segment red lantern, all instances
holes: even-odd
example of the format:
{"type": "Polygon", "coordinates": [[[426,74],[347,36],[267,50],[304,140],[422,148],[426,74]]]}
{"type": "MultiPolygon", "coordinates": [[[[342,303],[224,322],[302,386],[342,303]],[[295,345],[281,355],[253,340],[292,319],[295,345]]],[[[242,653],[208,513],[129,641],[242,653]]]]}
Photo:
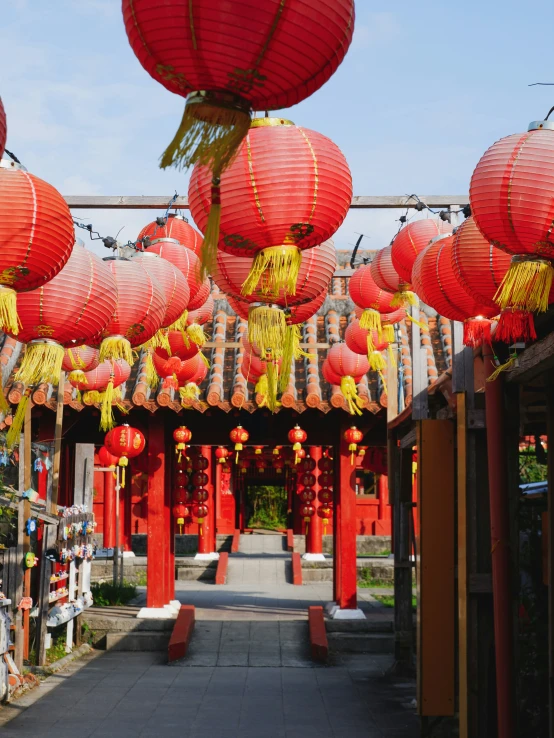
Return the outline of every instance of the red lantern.
{"type": "Polygon", "coordinates": [[[214,300],[210,293],[205,301],[197,309],[188,311],[187,320],[187,335],[191,342],[201,346],[205,345],[206,337],[202,326],[212,319],[214,314],[214,300]]]}
{"type": "Polygon", "coordinates": [[[161,328],[186,329],[186,312],[190,299],[190,289],[187,281],[181,271],[170,262],[151,251],[137,253],[132,259],[138,261],[148,273],[159,283],[162,288],[166,302],[165,312],[162,321],[161,328]]]}
{"type": "MultiPolygon", "coordinates": [[[[249,295],[259,290],[266,295],[277,297],[282,293],[294,296],[302,257],[301,252],[322,243],[333,235],[341,225],[349,209],[352,197],[352,182],[347,162],[339,148],[328,138],[314,131],[295,126],[292,122],[277,118],[259,118],[252,121],[250,130],[235,159],[221,177],[221,202],[219,244],[205,242],[205,246],[218,246],[221,250],[238,257],[254,257],[250,273],[241,286],[241,293],[249,295]],[[252,197],[257,208],[251,209],[252,197]]],[[[189,200],[192,216],[202,232],[206,232],[212,192],[212,174],[207,167],[196,166],[193,171],[189,186],[189,200]]]]}
{"type": "Polygon", "coordinates": [[[189,309],[196,309],[206,300],[209,293],[209,285],[206,289],[206,282],[201,279],[200,272],[200,263],[198,257],[189,249],[182,245],[174,239],[166,238],[153,239],[145,251],[155,253],[167,260],[180,270],[187,281],[189,288],[189,309]],[[196,302],[198,297],[201,302],[196,302]]]}
{"type": "Polygon", "coordinates": [[[315,460],[310,457],[306,457],[299,465],[301,471],[306,472],[311,472],[315,470],[316,464],[315,460]]]}
{"type": "MultiPolygon", "coordinates": [[[[327,295],[327,289],[325,289],[315,298],[307,302],[289,307],[285,313],[286,326],[291,326],[301,324],[317,313],[323,304],[327,295]]],[[[236,314],[244,320],[248,320],[249,314],[249,302],[234,295],[227,295],[227,300],[230,306],[236,314]]],[[[260,355],[260,350],[256,347],[253,353],[260,355]]]]}
{"type": "Polygon", "coordinates": [[[318,500],[324,505],[329,506],[333,504],[334,497],[331,489],[325,488],[321,488],[318,493],[318,500]]]}
{"type": "Polygon", "coordinates": [[[82,400],[85,405],[101,404],[101,420],[100,429],[106,431],[114,427],[115,421],[113,414],[113,405],[118,403],[121,398],[121,392],[118,388],[130,378],[131,368],[123,359],[115,361],[107,360],[101,363],[91,371],[83,373],[80,382],[70,378],[70,382],[79,392],[83,392],[82,400]]]}
{"type": "Polygon", "coordinates": [[[298,424],[288,432],[288,439],[291,444],[293,444],[292,448],[295,453],[295,464],[298,464],[301,458],[298,452],[302,449],[301,444],[307,440],[307,434],[298,424]]]}
{"type": "Polygon", "coordinates": [[[174,430],[173,434],[173,438],[175,442],[175,450],[178,457],[178,462],[180,462],[182,458],[183,451],[187,450],[186,449],[186,445],[191,442],[192,436],[192,432],[185,426],[181,426],[174,430]]]}
{"type": "Polygon", "coordinates": [[[359,400],[357,390],[357,386],[364,374],[368,372],[370,368],[367,358],[350,350],[346,344],[340,343],[335,343],[328,352],[326,361],[335,378],[337,377],[341,380],[333,383],[340,385],[341,391],[347,402],[350,414],[362,414],[358,404],[359,400]]]}
{"type": "Polygon", "coordinates": [[[258,459],[256,459],[255,464],[256,468],[262,473],[264,472],[267,465],[267,462],[262,458],[258,459]]]}
{"type": "Polygon", "coordinates": [[[308,527],[310,520],[315,514],[316,511],[314,506],[310,503],[306,503],[300,506],[300,514],[304,519],[305,524],[306,522],[306,534],[308,531],[308,527]]]}
{"type": "MultiPolygon", "coordinates": [[[[207,474],[203,471],[197,471],[192,475],[191,480],[192,484],[198,487],[203,487],[209,482],[209,478],[207,474]]],[[[199,458],[205,458],[204,456],[199,458]]],[[[194,468],[194,461],[193,466],[194,468]]]]}
{"type": "Polygon", "coordinates": [[[464,322],[464,344],[472,346],[480,345],[483,340],[490,342],[491,338],[490,328],[491,324],[490,320],[499,310],[492,302],[492,306],[477,303],[464,288],[454,273],[452,260],[453,234],[437,238],[417,258],[413,271],[414,277],[414,289],[423,289],[425,296],[425,302],[439,313],[443,317],[464,322]]]}
{"type": "Polygon", "coordinates": [[[192,517],[197,519],[199,526],[199,535],[203,535],[202,525],[209,512],[209,508],[206,504],[202,503],[193,503],[191,510],[192,517]]]}
{"type": "Polygon", "coordinates": [[[530,333],[520,313],[547,311],[552,295],[554,244],[552,225],[554,210],[554,122],[546,120],[532,122],[526,133],[519,133],[504,138],[492,145],[479,161],[473,173],[470,185],[470,205],[475,222],[485,239],[512,256],[512,262],[497,292],[497,301],[502,308],[515,312],[513,326],[510,313],[503,316],[504,330],[516,339],[521,326],[526,333],[530,333]]]}
{"type": "Polygon", "coordinates": [[[192,498],[194,502],[199,503],[203,503],[207,501],[209,496],[207,490],[201,487],[196,487],[192,493],[192,498]]]}
{"type": "Polygon", "coordinates": [[[387,452],[386,448],[376,447],[369,447],[363,461],[363,468],[378,474],[383,474],[387,475],[388,471],[387,452]]]}
{"type": "Polygon", "coordinates": [[[231,442],[235,444],[234,449],[236,453],[236,457],[235,461],[238,462],[239,456],[239,452],[243,450],[243,446],[249,439],[249,434],[240,424],[237,427],[230,431],[230,438],[231,442]]]}
{"type": "Polygon", "coordinates": [[[334,463],[333,459],[328,456],[324,456],[318,460],[318,469],[323,472],[332,472],[334,468],[334,463]]]}
{"type": "Polygon", "coordinates": [[[177,357],[184,361],[194,357],[200,352],[200,346],[189,339],[188,335],[181,331],[169,331],[167,335],[172,355],[177,357]]]}
{"type": "Polygon", "coordinates": [[[209,462],[207,458],[200,454],[192,459],[192,466],[195,471],[203,471],[209,467],[209,462]]]}
{"type": "Polygon", "coordinates": [[[314,474],[310,472],[304,472],[299,475],[299,483],[306,487],[313,487],[316,482],[316,478],[314,474]]]}
{"type": "Polygon", "coordinates": [[[317,515],[322,518],[323,524],[323,535],[326,535],[326,527],[332,518],[333,511],[331,507],[327,505],[323,505],[317,508],[317,515]]]}
{"type": "Polygon", "coordinates": [[[285,466],[285,462],[283,459],[279,458],[275,458],[272,463],[273,468],[275,469],[276,473],[281,474],[285,466]]]}
{"type": "Polygon", "coordinates": [[[115,467],[118,463],[119,457],[113,454],[103,445],[98,452],[98,456],[100,464],[104,467],[115,467]]]}
{"type": "Polygon", "coordinates": [[[443,234],[448,234],[452,232],[452,227],[449,222],[431,218],[427,218],[410,222],[401,229],[394,239],[391,246],[391,256],[393,265],[402,281],[408,284],[412,283],[412,268],[417,257],[430,242],[434,238],[443,234]]]}
{"type": "Polygon", "coordinates": [[[125,487],[125,468],[128,464],[128,459],[138,456],[145,449],[145,439],[142,433],[138,430],[129,426],[128,424],[124,424],[113,429],[108,432],[105,437],[104,443],[109,452],[119,457],[118,464],[122,469],[122,478],[121,487],[125,487]]]}
{"type": "Polygon", "coordinates": [[[97,367],[99,363],[99,353],[98,349],[85,345],[81,345],[65,349],[62,365],[62,370],[69,372],[68,381],[83,381],[85,372],[91,371],[97,367]]]}
{"type": "Polygon", "coordinates": [[[300,499],[305,503],[312,502],[316,499],[316,494],[314,490],[308,487],[300,492],[300,499]]]}
{"type": "Polygon", "coordinates": [[[191,250],[198,256],[200,255],[203,239],[200,233],[188,223],[188,220],[182,216],[177,214],[169,213],[165,219],[165,223],[160,225],[157,220],[150,223],[141,230],[136,241],[142,243],[143,248],[147,248],[151,244],[152,240],[167,239],[172,239],[191,250]]]}
{"type": "MultiPolygon", "coordinates": [[[[293,105],[308,97],[329,79],[341,62],[351,42],[354,24],[354,0],[340,0],[331,6],[312,0],[297,0],[294,4],[272,1],[270,5],[248,2],[232,3],[216,0],[185,6],[181,0],[174,0],[160,4],[151,0],[123,0],[123,15],[129,42],[140,62],[151,76],[171,91],[187,98],[183,120],[176,136],[162,157],[161,166],[201,164],[208,166],[213,173],[211,200],[214,210],[206,240],[213,234],[215,246],[221,199],[220,180],[222,171],[228,166],[249,130],[252,110],[279,110],[293,105]],[[310,42],[299,49],[296,43],[300,29],[309,32],[310,42]]],[[[305,179],[297,189],[307,186],[305,179]]]]}
{"type": "Polygon", "coordinates": [[[296,452],[292,452],[295,454],[294,460],[295,464],[299,463],[300,461],[306,457],[306,451],[304,448],[299,448],[296,452]]]}
{"type": "Polygon", "coordinates": [[[108,257],[104,259],[115,279],[118,297],[115,313],[102,332],[103,341],[100,350],[100,359],[113,358],[124,358],[131,366],[133,362],[132,349],[149,341],[157,332],[161,326],[166,312],[166,301],[163,289],[157,280],[147,271],[139,260],[130,260],[118,257],[108,257]]]}
{"type": "Polygon", "coordinates": [[[7,129],[5,109],[4,108],[0,97],[0,159],[3,157],[5,146],[7,134],[7,129]]]}
{"type": "Polygon", "coordinates": [[[229,475],[227,474],[231,474],[232,470],[231,466],[227,463],[226,463],[221,466],[222,471],[222,474],[229,475]]]}
{"type": "Polygon", "coordinates": [[[392,307],[406,307],[409,305],[417,305],[417,298],[411,290],[410,283],[401,279],[393,264],[392,257],[392,244],[378,251],[377,251],[370,267],[370,271],[374,281],[378,288],[390,293],[395,293],[391,302],[392,307]]]}
{"type": "Polygon", "coordinates": [[[189,482],[189,477],[183,469],[176,469],[175,482],[177,487],[183,488],[187,486],[189,482]]]}
{"type": "Polygon", "coordinates": [[[176,522],[179,527],[179,532],[182,533],[182,527],[185,523],[185,519],[189,514],[189,509],[184,503],[178,503],[173,506],[172,511],[173,517],[175,518],[176,522]]]}
{"type": "Polygon", "coordinates": [[[363,440],[363,433],[358,429],[354,425],[344,432],[344,440],[349,444],[348,449],[351,453],[351,465],[354,465],[356,452],[358,448],[358,444],[363,440]]]}
{"type": "Polygon", "coordinates": [[[381,338],[382,325],[381,320],[381,314],[389,314],[394,312],[395,306],[393,305],[394,295],[379,288],[372,277],[370,263],[357,268],[349,282],[349,294],[355,305],[363,309],[360,319],[360,327],[370,331],[376,330],[381,338]]]}
{"type": "Polygon", "coordinates": [[[389,344],[387,340],[379,340],[379,336],[377,331],[371,331],[361,328],[360,321],[356,319],[351,322],[348,326],[345,333],[345,341],[348,348],[355,353],[367,356],[370,369],[374,371],[383,371],[386,367],[386,362],[381,352],[387,348],[389,344]]]}
{"type": "Polygon", "coordinates": [[[230,455],[230,451],[224,446],[220,446],[215,449],[215,455],[217,459],[219,464],[225,464],[227,459],[230,455]]]}
{"type": "Polygon", "coordinates": [[[324,488],[332,487],[334,483],[334,477],[331,471],[326,471],[321,473],[318,480],[321,487],[324,488]]]}
{"type": "MultiPolygon", "coordinates": [[[[19,327],[16,309],[16,293],[37,289],[57,275],[70,257],[74,243],[74,227],[71,214],[65,201],[55,188],[27,171],[19,164],[10,160],[1,160],[0,165],[0,241],[2,248],[0,255],[0,329],[17,336],[19,327]]],[[[0,154],[4,147],[5,120],[0,102],[0,154]]],[[[67,296],[74,294],[75,286],[67,296]]]]}
{"type": "Polygon", "coordinates": [[[238,460],[238,464],[241,474],[246,474],[250,467],[250,462],[247,458],[243,458],[238,460]]]}

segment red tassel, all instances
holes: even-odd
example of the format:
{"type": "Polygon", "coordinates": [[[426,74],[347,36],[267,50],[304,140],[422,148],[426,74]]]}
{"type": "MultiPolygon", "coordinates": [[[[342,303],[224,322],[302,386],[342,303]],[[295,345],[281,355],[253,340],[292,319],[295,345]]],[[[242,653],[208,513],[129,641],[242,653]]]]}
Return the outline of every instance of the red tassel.
{"type": "Polygon", "coordinates": [[[464,345],[473,348],[480,346],[484,342],[490,344],[491,342],[491,321],[483,318],[473,318],[464,321],[464,332],[463,341],[464,345]]]}
{"type": "Polygon", "coordinates": [[[500,341],[509,344],[520,341],[527,343],[534,341],[537,337],[534,325],[534,321],[533,314],[525,311],[509,310],[504,310],[500,316],[494,337],[494,341],[500,341]]]}

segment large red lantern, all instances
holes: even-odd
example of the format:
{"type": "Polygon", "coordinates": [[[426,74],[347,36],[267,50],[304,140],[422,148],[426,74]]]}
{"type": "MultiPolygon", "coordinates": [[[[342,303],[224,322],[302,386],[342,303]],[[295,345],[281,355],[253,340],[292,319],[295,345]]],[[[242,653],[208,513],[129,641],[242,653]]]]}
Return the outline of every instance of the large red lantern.
{"type": "Polygon", "coordinates": [[[351,465],[354,465],[356,453],[358,449],[358,444],[360,444],[363,439],[363,434],[356,426],[352,426],[345,431],[343,436],[346,443],[348,443],[348,449],[351,454],[351,465]]]}
{"type": "Polygon", "coordinates": [[[181,271],[170,262],[152,251],[146,251],[135,254],[133,259],[139,261],[143,267],[162,287],[166,303],[165,311],[162,321],[161,328],[185,329],[186,325],[186,311],[189,304],[190,290],[188,283],[181,271]]]}
{"type": "Polygon", "coordinates": [[[452,262],[453,235],[446,235],[436,239],[420,253],[414,266],[414,285],[421,283],[426,303],[437,311],[443,317],[464,322],[464,344],[475,347],[484,340],[490,342],[491,338],[490,330],[491,326],[490,318],[494,317],[499,310],[493,302],[486,305],[476,302],[470,294],[465,291],[460,281],[456,278],[452,262]]]}
{"type": "Polygon", "coordinates": [[[189,286],[189,308],[194,309],[202,304],[207,297],[209,290],[206,293],[206,283],[202,279],[200,273],[200,261],[194,252],[182,245],[179,241],[169,238],[157,238],[152,240],[150,245],[146,248],[146,252],[152,252],[169,261],[180,270],[187,281],[189,286]],[[201,301],[197,302],[197,297],[201,301]]]}
{"type": "Polygon", "coordinates": [[[0,99],[0,160],[4,153],[5,146],[7,134],[7,130],[6,117],[5,110],[1,98],[0,99]]]}
{"type": "Polygon", "coordinates": [[[386,367],[386,362],[381,352],[387,348],[389,344],[386,340],[379,340],[379,336],[377,331],[370,331],[361,327],[359,319],[354,319],[348,326],[345,332],[345,341],[348,348],[355,353],[367,356],[370,369],[377,371],[383,371],[386,367]]]}
{"type": "Polygon", "coordinates": [[[166,301],[163,289],[159,283],[144,267],[139,260],[117,257],[108,257],[104,259],[115,279],[118,297],[115,313],[102,332],[103,341],[100,350],[100,359],[113,358],[124,358],[131,366],[133,362],[132,349],[148,342],[157,332],[162,324],[166,309],[166,301]]]}
{"type": "Polygon", "coordinates": [[[292,447],[295,454],[295,465],[299,463],[300,459],[303,458],[299,455],[299,451],[302,450],[302,445],[307,439],[307,434],[297,423],[288,433],[288,439],[291,444],[293,444],[292,447]]]}
{"type": "Polygon", "coordinates": [[[417,257],[430,241],[440,235],[452,232],[452,227],[449,222],[431,218],[412,221],[404,226],[395,237],[391,246],[391,255],[392,263],[400,278],[407,284],[412,283],[412,268],[417,257]]]}
{"type": "MultiPolygon", "coordinates": [[[[258,291],[276,298],[283,292],[289,295],[296,295],[296,283],[302,258],[301,252],[322,243],[333,235],[342,223],[350,207],[352,196],[352,181],[347,162],[339,148],[328,138],[317,132],[295,126],[292,122],[278,118],[258,118],[253,121],[250,130],[235,159],[221,177],[221,206],[219,243],[204,242],[206,248],[219,246],[221,250],[238,257],[254,257],[250,273],[241,285],[241,293],[248,295],[258,291]],[[256,208],[250,207],[255,200],[256,208]]],[[[211,173],[207,167],[195,167],[189,185],[189,200],[192,216],[202,232],[206,231],[211,199],[211,173]]],[[[205,253],[204,264],[211,264],[214,258],[205,253]]]]}
{"type": "Polygon", "coordinates": [[[83,401],[85,405],[101,404],[101,416],[100,429],[106,431],[114,427],[115,421],[113,414],[113,405],[118,403],[121,398],[120,386],[130,378],[131,368],[125,360],[121,359],[116,361],[108,360],[101,363],[91,371],[84,373],[82,378],[77,381],[70,379],[71,383],[79,392],[83,392],[83,401]]]}
{"type": "Polygon", "coordinates": [[[367,357],[358,354],[350,350],[346,344],[340,343],[335,343],[328,352],[326,361],[328,362],[329,368],[336,377],[340,378],[339,385],[342,393],[346,400],[350,413],[361,415],[361,411],[359,407],[359,397],[357,391],[357,385],[361,379],[370,369],[367,357]]]}
{"type": "Polygon", "coordinates": [[[181,215],[177,214],[169,213],[167,218],[159,218],[143,227],[138,236],[137,241],[142,243],[143,248],[147,248],[151,244],[152,240],[159,239],[173,239],[192,251],[198,256],[200,255],[203,239],[200,233],[190,225],[187,219],[181,215]]]}
{"type": "Polygon", "coordinates": [[[167,336],[172,355],[176,356],[183,360],[189,359],[197,355],[200,350],[200,346],[189,339],[186,333],[182,331],[169,331],[167,336]]]}
{"type": "MultiPolygon", "coordinates": [[[[512,263],[497,293],[497,301],[502,308],[516,311],[516,320],[520,321],[519,312],[545,312],[549,304],[554,273],[554,238],[552,226],[554,215],[554,121],[532,121],[527,132],[511,135],[493,144],[481,158],[472,175],[470,186],[470,206],[477,226],[487,240],[512,256],[512,263]]],[[[510,316],[506,315],[503,320],[509,322],[510,316]]]]}
{"type": "Polygon", "coordinates": [[[207,340],[202,326],[210,320],[211,320],[214,314],[214,300],[210,293],[201,306],[194,310],[189,310],[187,317],[187,334],[190,343],[194,343],[199,346],[204,346],[207,340]]]}
{"type": "Polygon", "coordinates": [[[291,3],[280,0],[268,0],[262,4],[248,0],[230,4],[225,0],[210,0],[200,3],[186,3],[182,0],[159,3],[154,0],[123,0],[123,16],[130,44],[142,65],[151,76],[171,91],[187,98],[183,120],[174,139],[162,157],[161,166],[201,164],[209,167],[213,174],[211,195],[212,221],[204,236],[216,242],[221,201],[220,182],[221,173],[232,160],[249,129],[252,110],[278,110],[295,104],[308,97],[326,82],[339,66],[351,42],[354,25],[354,0],[338,0],[331,5],[322,4],[316,0],[297,0],[291,3]],[[308,32],[310,43],[297,46],[298,34],[308,32]]]}
{"type": "Polygon", "coordinates": [[[98,456],[100,464],[104,467],[115,468],[119,461],[119,457],[113,454],[104,446],[101,446],[98,452],[98,456]]]}
{"type": "Polygon", "coordinates": [[[128,460],[137,456],[145,449],[145,439],[142,433],[138,429],[130,427],[127,423],[109,431],[105,436],[104,443],[109,452],[118,457],[118,466],[122,468],[122,475],[121,488],[125,487],[125,469],[128,465],[128,460]]]}
{"type": "Polygon", "coordinates": [[[409,305],[417,305],[417,298],[411,290],[410,283],[401,279],[392,262],[392,244],[376,252],[370,267],[371,274],[377,286],[386,292],[395,293],[391,302],[392,307],[406,307],[409,305]]]}
{"type": "MultiPolygon", "coordinates": [[[[17,317],[16,294],[39,288],[58,274],[71,255],[74,243],[74,227],[71,214],[65,201],[54,187],[28,172],[19,164],[10,160],[0,160],[0,167],[0,281],[0,329],[17,336],[19,325],[17,317]]],[[[0,140],[0,150],[4,149],[0,140]]]]}
{"type": "Polygon", "coordinates": [[[84,381],[84,374],[96,368],[99,363],[99,352],[96,348],[84,345],[79,345],[65,349],[62,365],[62,370],[70,373],[68,377],[69,381],[84,381]]]}
{"type": "Polygon", "coordinates": [[[187,444],[191,442],[192,436],[192,432],[185,426],[179,426],[173,433],[173,438],[175,442],[175,451],[178,456],[178,462],[180,462],[182,458],[183,453],[186,449],[187,444]]]}
{"type": "Polygon", "coordinates": [[[249,438],[249,433],[240,425],[231,430],[229,436],[232,443],[234,443],[234,449],[236,453],[236,457],[235,461],[238,462],[239,456],[239,452],[243,450],[243,445],[248,442],[249,438]]]}
{"type": "Polygon", "coordinates": [[[371,267],[369,263],[357,268],[349,282],[349,294],[355,305],[363,309],[360,319],[360,327],[371,331],[377,330],[381,340],[382,331],[381,314],[389,314],[394,312],[394,295],[379,288],[376,284],[371,273],[371,267]]]}

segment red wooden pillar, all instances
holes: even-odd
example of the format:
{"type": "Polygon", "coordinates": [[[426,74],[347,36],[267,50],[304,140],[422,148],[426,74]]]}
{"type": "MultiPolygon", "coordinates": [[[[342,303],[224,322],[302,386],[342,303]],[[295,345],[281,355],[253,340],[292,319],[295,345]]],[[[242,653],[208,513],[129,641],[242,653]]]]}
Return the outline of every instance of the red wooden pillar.
{"type": "Polygon", "coordinates": [[[204,519],[202,525],[202,535],[199,534],[198,545],[198,554],[212,554],[215,550],[215,514],[214,505],[215,501],[214,486],[214,469],[211,446],[201,446],[201,454],[208,459],[208,465],[204,472],[208,475],[208,482],[206,486],[208,497],[206,504],[208,507],[208,515],[204,519]]]}
{"type": "Polygon", "coordinates": [[[215,522],[214,535],[217,535],[218,528],[222,526],[223,522],[221,519],[222,511],[222,465],[218,461],[214,459],[212,453],[212,463],[214,483],[214,512],[213,519],[215,522]]]}
{"type": "Polygon", "coordinates": [[[164,546],[164,541],[168,533],[165,527],[166,522],[165,477],[165,438],[163,418],[157,413],[149,416],[148,423],[148,465],[147,532],[147,608],[160,608],[167,604],[166,595],[166,550],[164,546]]]}
{"type": "MultiPolygon", "coordinates": [[[[168,483],[163,485],[165,489],[164,496],[164,522],[165,526],[164,537],[164,557],[166,562],[165,573],[165,605],[175,599],[175,524],[172,512],[172,503],[173,495],[171,467],[172,461],[169,460],[166,478],[168,483]]],[[[167,458],[170,460],[175,456],[171,453],[174,449],[167,445],[167,442],[164,436],[167,458]]]]}
{"type": "Polygon", "coordinates": [[[336,602],[340,609],[357,610],[356,533],[356,520],[355,467],[351,462],[351,454],[341,432],[338,482],[338,502],[334,528],[338,530],[339,536],[338,544],[340,551],[337,564],[339,579],[339,583],[336,602]]]}
{"type": "Polygon", "coordinates": [[[112,471],[103,472],[104,478],[104,495],[103,544],[104,548],[113,548],[115,544],[115,487],[116,479],[112,471]]]}
{"type": "Polygon", "coordinates": [[[334,469],[334,482],[333,486],[334,496],[334,503],[333,550],[333,600],[338,604],[341,587],[341,559],[342,555],[341,540],[341,528],[339,524],[341,505],[341,497],[339,493],[340,485],[340,446],[336,445],[333,449],[334,469]]]}
{"type": "MultiPolygon", "coordinates": [[[[306,543],[306,553],[313,554],[322,555],[322,520],[317,514],[317,510],[321,504],[317,498],[317,494],[320,490],[320,486],[318,482],[319,476],[317,465],[313,473],[316,478],[316,483],[313,490],[316,492],[316,498],[313,503],[316,513],[310,521],[306,543]]],[[[317,463],[322,457],[322,446],[311,446],[309,452],[312,459],[317,463]]]]}
{"type": "Polygon", "coordinates": [[[391,510],[389,502],[388,476],[384,474],[380,474],[378,480],[378,499],[379,503],[378,512],[378,518],[375,522],[374,530],[374,534],[380,536],[387,536],[391,535],[391,510]]]}

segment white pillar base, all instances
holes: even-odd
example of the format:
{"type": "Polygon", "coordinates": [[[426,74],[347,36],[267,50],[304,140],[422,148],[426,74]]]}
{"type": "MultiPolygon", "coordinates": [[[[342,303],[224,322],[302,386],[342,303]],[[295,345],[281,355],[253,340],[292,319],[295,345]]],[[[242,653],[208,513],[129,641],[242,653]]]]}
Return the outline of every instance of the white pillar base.
{"type": "Polygon", "coordinates": [[[329,603],[326,609],[332,620],[364,620],[367,618],[361,609],[342,609],[334,603],[329,603]]]}
{"type": "Polygon", "coordinates": [[[137,615],[137,619],[172,619],[177,617],[177,611],[169,605],[165,605],[162,607],[156,608],[142,607],[137,615]]]}
{"type": "Polygon", "coordinates": [[[219,558],[219,553],[217,552],[212,552],[210,553],[197,553],[194,558],[199,561],[207,561],[218,560],[219,558]]]}
{"type": "Polygon", "coordinates": [[[302,559],[308,561],[325,561],[325,557],[323,553],[306,553],[302,555],[302,559]]]}

